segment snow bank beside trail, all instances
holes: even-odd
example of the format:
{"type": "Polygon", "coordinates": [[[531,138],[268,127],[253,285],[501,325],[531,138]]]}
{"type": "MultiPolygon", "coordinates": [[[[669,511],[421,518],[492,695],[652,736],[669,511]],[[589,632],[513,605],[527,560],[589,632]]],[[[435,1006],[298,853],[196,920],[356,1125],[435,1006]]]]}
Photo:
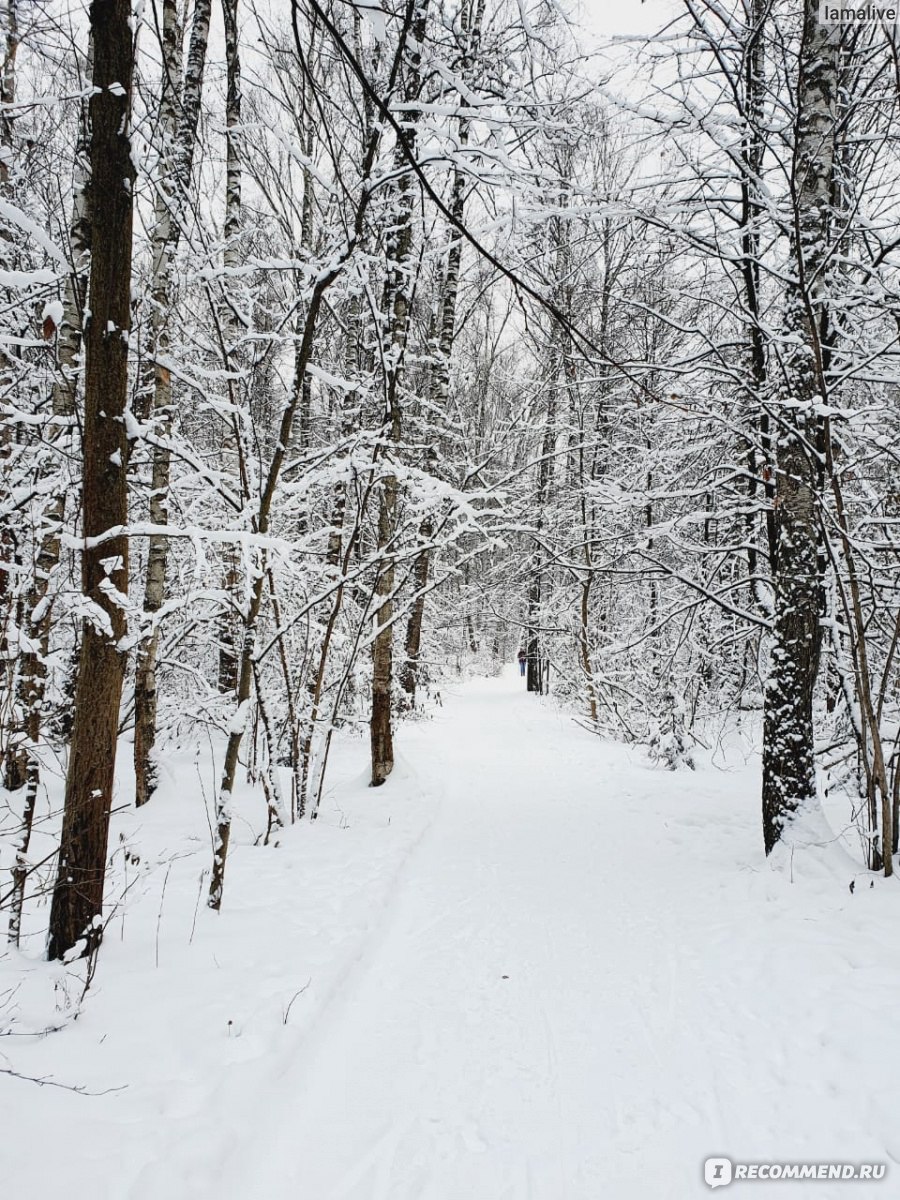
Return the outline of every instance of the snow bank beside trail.
{"type": "MultiPolygon", "coordinates": [[[[49,1082],[46,1086],[0,1074],[0,1174],[9,1193],[42,1200],[50,1196],[205,1200],[215,1158],[266,1122],[266,1092],[288,1062],[302,1062],[304,1044],[339,990],[348,988],[357,964],[385,920],[405,862],[434,816],[440,784],[418,778],[401,759],[390,788],[368,789],[365,744],[353,741],[343,746],[318,820],[284,830],[278,847],[254,845],[266,827],[262,799],[240,794],[221,915],[205,908],[210,854],[208,811],[222,754],[173,754],[163,762],[161,790],[148,807],[115,815],[109,846],[113,862],[107,895],[121,898],[107,928],[95,979],[75,1020],[83,985],[83,964],[67,968],[37,960],[43,936],[36,930],[25,953],[0,953],[0,1066],[49,1082]],[[61,1026],[48,1036],[26,1036],[29,1032],[61,1026]]],[[[127,780],[115,803],[128,799],[127,780]]]]}

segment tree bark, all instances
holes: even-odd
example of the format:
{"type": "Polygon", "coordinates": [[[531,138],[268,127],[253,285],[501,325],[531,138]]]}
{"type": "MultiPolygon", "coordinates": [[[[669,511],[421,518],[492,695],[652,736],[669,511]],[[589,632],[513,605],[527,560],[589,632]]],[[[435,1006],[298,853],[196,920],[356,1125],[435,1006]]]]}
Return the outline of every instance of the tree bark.
{"type": "MultiPolygon", "coordinates": [[[[14,158],[12,113],[16,90],[16,60],[19,44],[17,0],[6,0],[3,7],[3,60],[0,69],[0,191],[5,199],[13,194],[10,173],[14,158]]],[[[0,518],[0,619],[3,623],[0,633],[0,652],[5,658],[8,651],[5,614],[6,606],[20,608],[22,600],[15,598],[12,582],[19,558],[18,539],[8,515],[0,518]]],[[[3,767],[5,786],[11,790],[19,789],[24,781],[24,756],[12,743],[5,756],[0,749],[0,763],[3,767]]],[[[15,379],[12,363],[5,350],[0,350],[0,395],[5,399],[0,414],[3,418],[8,398],[12,393],[15,379]]],[[[13,453],[14,425],[6,419],[0,419],[0,463],[6,462],[13,453]]],[[[11,678],[10,689],[13,693],[16,687],[11,678]]],[[[4,749],[8,740],[3,736],[4,749]]]]}
{"type": "MultiPolygon", "coordinates": [[[[159,439],[153,450],[149,520],[155,526],[167,525],[171,454],[167,444],[172,428],[172,391],[170,371],[164,360],[169,348],[168,328],[172,301],[171,270],[189,194],[195,136],[199,116],[210,16],[211,0],[196,0],[186,72],[182,81],[182,37],[177,0],[164,0],[162,88],[159,121],[162,143],[159,184],[156,195],[152,241],[153,255],[152,304],[149,356],[152,362],[151,412],[159,439]]],[[[157,778],[153,755],[157,729],[157,667],[160,628],[155,618],[164,601],[169,538],[156,533],[150,536],[143,605],[144,618],[151,624],[149,635],[139,645],[136,665],[134,758],[137,806],[146,803],[156,789],[157,778]]]]}
{"type": "Polygon", "coordinates": [[[748,344],[748,392],[752,406],[759,411],[756,420],[762,457],[761,463],[752,442],[748,457],[748,496],[751,503],[745,519],[747,527],[747,562],[751,593],[759,607],[768,614],[769,604],[760,585],[756,529],[757,516],[754,510],[761,482],[765,499],[766,559],[772,565],[775,543],[774,486],[772,479],[770,416],[763,405],[767,384],[767,339],[762,310],[760,255],[761,190],[765,148],[764,127],[766,87],[765,26],[769,8],[768,0],[752,0],[749,24],[746,35],[742,118],[745,129],[741,154],[741,253],[740,272],[747,316],[746,329],[748,344]]]}
{"type": "MultiPolygon", "coordinates": [[[[239,326],[234,307],[227,298],[230,287],[230,275],[240,264],[240,249],[238,241],[241,227],[242,192],[242,166],[239,146],[242,102],[240,57],[237,20],[238,0],[222,0],[227,68],[226,109],[226,188],[223,265],[226,274],[223,283],[226,301],[222,307],[222,332],[225,342],[226,367],[230,372],[236,369],[240,357],[236,352],[239,326]]],[[[224,694],[240,689],[239,643],[241,639],[232,608],[229,604],[220,620],[218,682],[219,691],[224,694]]],[[[236,551],[231,547],[226,550],[223,589],[227,596],[234,596],[238,582],[238,567],[236,551]]],[[[238,432],[235,427],[233,445],[227,436],[224,450],[226,458],[239,457],[238,432]]],[[[229,387],[233,393],[234,385],[230,380],[229,387]]]]}
{"type": "Polygon", "coordinates": [[[16,85],[16,62],[19,45],[18,0],[6,0],[5,6],[3,63],[0,75],[0,145],[0,186],[5,186],[9,180],[9,172],[12,159],[12,115],[11,110],[15,99],[16,85]]]}
{"type": "MultiPolygon", "coordinates": [[[[26,602],[30,648],[23,659],[20,691],[26,741],[25,788],[22,823],[16,847],[8,936],[11,943],[18,945],[27,873],[27,862],[40,777],[40,761],[37,753],[43,724],[46,680],[46,657],[49,650],[53,605],[49,582],[60,561],[61,535],[66,506],[66,491],[62,486],[44,512],[34,571],[26,602]]],[[[62,321],[57,333],[57,376],[51,391],[51,425],[47,441],[61,445],[64,453],[71,450],[82,345],[82,331],[87,291],[87,262],[90,246],[89,185],[90,180],[88,103],[83,104],[81,131],[76,148],[74,195],[69,235],[71,270],[66,278],[62,321]]],[[[93,48],[88,46],[88,70],[92,70],[93,48]]]]}
{"type": "Polygon", "coordinates": [[[526,635],[527,668],[526,677],[527,691],[543,695],[547,689],[547,674],[543,641],[540,630],[541,622],[541,607],[544,589],[546,552],[543,542],[543,530],[553,487],[553,457],[557,436],[557,405],[562,353],[560,343],[562,332],[555,324],[552,329],[547,380],[547,403],[539,466],[532,565],[528,591],[528,611],[526,635]]]}
{"type": "MultiPolygon", "coordinates": [[[[407,153],[398,145],[395,154],[395,166],[400,173],[396,185],[396,205],[387,247],[388,268],[383,309],[388,315],[387,336],[387,410],[385,424],[388,457],[395,452],[401,437],[401,385],[410,314],[410,272],[413,244],[413,182],[406,155],[415,153],[418,114],[408,107],[418,100],[421,88],[420,50],[424,37],[428,0],[420,0],[410,25],[413,39],[404,94],[406,121],[404,125],[407,153]]],[[[394,766],[392,718],[393,633],[395,570],[392,543],[396,533],[396,516],[399,486],[389,463],[380,491],[377,546],[385,561],[379,570],[375,591],[377,606],[374,617],[377,632],[373,644],[373,670],[370,726],[371,786],[378,787],[386,781],[394,766]]]]}
{"type": "Polygon", "coordinates": [[[815,406],[826,399],[820,334],[826,314],[825,280],[834,166],[833,149],[839,30],[820,23],[815,0],[806,0],[800,57],[793,173],[795,224],[792,240],[794,275],[787,298],[786,326],[790,337],[775,445],[776,476],[775,489],[774,633],[765,697],[762,806],[765,851],[770,854],[797,813],[816,802],[813,697],[819,661],[820,568],[817,529],[817,491],[819,472],[815,455],[818,421],[815,406]]]}
{"type": "Polygon", "coordinates": [[[93,611],[84,622],[67,777],[58,873],[51,905],[48,954],[51,959],[92,952],[100,942],[108,831],[114,776],[119,711],[125,660],[118,643],[126,631],[125,601],[128,583],[128,540],[122,530],[127,522],[127,449],[124,418],[128,389],[128,340],[131,312],[131,272],[134,170],[128,131],[132,91],[133,45],[131,0],[92,0],[89,23],[94,45],[93,92],[91,99],[91,227],[90,314],[85,337],[86,354],[83,471],[83,524],[82,589],[93,611]]]}
{"type": "MultiPolygon", "coordinates": [[[[436,362],[434,368],[434,403],[439,412],[446,409],[450,392],[450,362],[456,330],[456,318],[462,254],[462,237],[457,230],[465,215],[466,175],[457,158],[454,167],[449,209],[455,225],[451,228],[440,311],[436,362]]],[[[404,662],[399,682],[409,698],[410,707],[415,705],[416,689],[419,678],[419,660],[425,605],[425,590],[429,576],[431,549],[425,548],[418,555],[412,572],[416,593],[407,624],[404,662]]],[[[474,0],[474,12],[470,15],[468,2],[463,4],[459,15],[464,48],[460,70],[464,83],[468,82],[475,66],[481,34],[484,0],[474,0]]],[[[469,141],[471,120],[463,114],[458,120],[457,142],[460,151],[464,151],[469,141]]],[[[419,537],[426,544],[434,534],[434,519],[428,515],[420,526],[419,537]]],[[[426,456],[426,468],[432,470],[437,467],[437,456],[432,448],[426,456]]],[[[461,94],[460,103],[464,105],[467,101],[461,94]]]]}

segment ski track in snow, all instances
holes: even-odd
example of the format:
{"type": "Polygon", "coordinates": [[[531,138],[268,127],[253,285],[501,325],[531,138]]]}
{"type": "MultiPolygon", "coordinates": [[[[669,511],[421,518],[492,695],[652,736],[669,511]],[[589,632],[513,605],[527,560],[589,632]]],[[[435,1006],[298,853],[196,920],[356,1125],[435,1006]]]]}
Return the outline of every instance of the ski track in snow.
{"type": "MultiPolygon", "coordinates": [[[[648,766],[639,752],[591,737],[547,703],[525,695],[516,672],[462,686],[432,720],[400,730],[404,760],[384,789],[349,789],[350,829],[323,822],[291,831],[280,850],[239,848],[230,864],[223,915],[202,914],[195,944],[178,952],[162,941],[167,973],[142,967],[128,985],[128,936],[116,955],[112,942],[83,1017],[64,1033],[15,1049],[15,1069],[106,1087],[124,1078],[128,1090],[109,1097],[79,1097],[0,1078],[3,1175],[19,1196],[82,1195],[127,1200],[675,1200],[704,1195],[702,1160],[717,1153],[743,1161],[890,1161],[886,1183],[758,1183],[734,1186],[753,1200],[863,1200],[900,1195],[900,1143],[893,1095],[900,1072],[900,1040],[891,1034],[900,978],[892,943],[898,893],[892,883],[847,890],[857,866],[835,846],[792,881],[762,860],[755,770],[668,773],[648,766]],[[98,1067],[97,1050],[109,1031],[115,1047],[98,1067]],[[308,978],[287,1023],[278,1016],[308,978]],[[39,1153],[46,1137],[60,1148],[56,1157],[39,1153]]],[[[189,924],[197,878],[186,871],[179,897],[189,924]]],[[[153,938],[159,891],[133,936],[153,938]]]]}

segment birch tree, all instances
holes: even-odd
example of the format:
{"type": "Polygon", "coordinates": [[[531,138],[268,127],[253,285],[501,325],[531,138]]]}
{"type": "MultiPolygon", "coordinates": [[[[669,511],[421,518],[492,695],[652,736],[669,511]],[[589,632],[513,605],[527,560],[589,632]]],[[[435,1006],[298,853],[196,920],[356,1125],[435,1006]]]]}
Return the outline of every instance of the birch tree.
{"type": "MultiPolygon", "coordinates": [[[[151,243],[152,266],[149,358],[152,363],[152,375],[145,385],[150,394],[149,415],[153,422],[155,438],[152,461],[149,520],[155,528],[168,524],[168,495],[171,464],[170,440],[173,421],[173,398],[168,329],[171,318],[173,261],[180,239],[190,197],[193,154],[200,109],[212,0],[195,0],[187,64],[182,68],[182,32],[176,0],[163,0],[161,40],[162,58],[159,115],[160,151],[151,243]]],[[[157,776],[152,754],[156,738],[158,697],[157,668],[160,634],[157,616],[165,598],[168,540],[164,533],[150,535],[143,603],[143,613],[151,628],[138,647],[134,689],[135,720],[134,753],[137,805],[147,802],[155,790],[157,776]]]]}

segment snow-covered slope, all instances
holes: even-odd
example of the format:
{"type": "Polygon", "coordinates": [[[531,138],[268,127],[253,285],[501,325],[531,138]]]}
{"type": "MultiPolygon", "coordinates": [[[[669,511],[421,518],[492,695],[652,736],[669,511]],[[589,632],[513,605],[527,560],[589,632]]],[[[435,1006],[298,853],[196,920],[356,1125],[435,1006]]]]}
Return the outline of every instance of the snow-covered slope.
{"type": "Polygon", "coordinates": [[[64,989],[77,986],[64,970],[22,956],[2,962],[4,1017],[3,1064],[24,1074],[82,1086],[88,1095],[0,1075],[0,1160],[10,1196],[158,1200],[677,1200],[707,1194],[701,1163],[712,1154],[743,1160],[889,1162],[887,1182],[734,1185],[755,1200],[889,1197],[900,1172],[900,1133],[892,1094],[900,1071],[900,1041],[892,1032],[900,979],[896,953],[897,887],[869,878],[839,847],[799,852],[778,871],[763,860],[754,766],[671,774],[648,766],[641,753],[589,736],[510,675],[468,683],[428,720],[402,730],[403,761],[385,788],[366,789],[363,744],[343,743],[335,786],[318,823],[290,829],[277,849],[252,846],[261,818],[256,806],[229,863],[225,908],[217,918],[201,902],[209,841],[199,775],[190,758],[173,759],[165,792],[146,810],[119,815],[114,835],[140,856],[129,898],[108,929],[96,978],[76,1022],[41,1039],[22,1036],[31,1024],[65,1023],[64,989]]]}

